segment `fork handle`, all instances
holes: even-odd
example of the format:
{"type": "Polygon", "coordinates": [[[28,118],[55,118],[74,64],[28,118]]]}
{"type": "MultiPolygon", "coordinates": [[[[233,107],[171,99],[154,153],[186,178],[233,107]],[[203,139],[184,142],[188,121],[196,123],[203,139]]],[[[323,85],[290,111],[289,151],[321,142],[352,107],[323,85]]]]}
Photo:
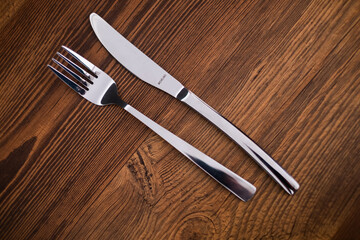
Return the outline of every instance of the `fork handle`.
{"type": "Polygon", "coordinates": [[[167,130],[156,123],[131,106],[127,105],[123,108],[155,132],[180,152],[194,163],[217,181],[223,186],[239,198],[245,202],[253,197],[257,189],[251,184],[242,178],[219,163],[203,153],[191,145],[167,130]]]}
{"type": "Polygon", "coordinates": [[[215,110],[208,105],[193,93],[190,91],[184,88],[185,90],[183,96],[179,99],[184,102],[202,115],[206,118],[226,134],[249,154],[288,194],[292,195],[299,189],[299,185],[294,178],[290,175],[274,160],[252,140],[226,119],[215,110]]]}

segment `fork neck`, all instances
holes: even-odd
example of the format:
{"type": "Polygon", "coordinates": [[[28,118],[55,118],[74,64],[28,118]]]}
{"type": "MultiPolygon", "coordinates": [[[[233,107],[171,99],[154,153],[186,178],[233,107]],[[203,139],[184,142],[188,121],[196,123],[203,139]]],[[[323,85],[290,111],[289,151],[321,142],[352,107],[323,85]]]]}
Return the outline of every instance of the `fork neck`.
{"type": "Polygon", "coordinates": [[[128,104],[122,100],[119,96],[117,96],[116,101],[113,103],[119,106],[124,109],[128,104]]]}
{"type": "Polygon", "coordinates": [[[115,83],[113,83],[108,89],[104,95],[103,96],[101,100],[101,104],[106,105],[111,104],[115,104],[123,108],[125,108],[128,104],[122,100],[118,94],[117,87],[115,83]]]}

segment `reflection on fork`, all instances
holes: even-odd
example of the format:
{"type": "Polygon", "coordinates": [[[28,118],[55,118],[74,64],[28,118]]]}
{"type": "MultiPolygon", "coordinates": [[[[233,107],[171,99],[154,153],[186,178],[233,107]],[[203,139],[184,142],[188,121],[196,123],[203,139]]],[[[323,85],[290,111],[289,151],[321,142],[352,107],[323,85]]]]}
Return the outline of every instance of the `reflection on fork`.
{"type": "Polygon", "coordinates": [[[70,76],[67,76],[50,65],[47,66],[65,83],[76,92],[89,101],[97,105],[102,106],[113,104],[120,106],[146,125],[199,167],[212,177],[227,189],[239,198],[244,201],[251,199],[256,192],[256,188],[251,184],[245,180],[191,145],[151,120],[121,99],[118,94],[116,83],[107,74],[90,62],[78,54],[67,47],[63,47],[74,59],[82,64],[86,70],[75,63],[60,53],[57,53],[70,67],[65,66],[64,64],[53,58],[53,61],[64,70],[70,76]]]}

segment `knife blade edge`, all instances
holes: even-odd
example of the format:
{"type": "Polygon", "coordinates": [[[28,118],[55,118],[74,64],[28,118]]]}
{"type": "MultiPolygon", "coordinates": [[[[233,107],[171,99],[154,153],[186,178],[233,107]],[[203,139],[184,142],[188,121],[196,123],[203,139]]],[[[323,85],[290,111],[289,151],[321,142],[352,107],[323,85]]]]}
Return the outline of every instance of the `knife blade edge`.
{"type": "Polygon", "coordinates": [[[90,14],[90,23],[97,37],[110,54],[122,64],[126,68],[136,76],[147,83],[164,91],[174,97],[179,98],[184,92],[184,86],[156,63],[136,47],[129,41],[98,15],[95,13],[90,14]]]}

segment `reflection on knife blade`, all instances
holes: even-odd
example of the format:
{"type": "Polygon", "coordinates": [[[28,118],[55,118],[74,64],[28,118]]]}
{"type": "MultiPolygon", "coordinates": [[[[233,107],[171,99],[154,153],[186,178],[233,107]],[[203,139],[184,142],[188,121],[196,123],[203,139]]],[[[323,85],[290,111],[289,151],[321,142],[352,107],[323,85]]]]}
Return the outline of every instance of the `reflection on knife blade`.
{"type": "Polygon", "coordinates": [[[136,76],[142,80],[180,100],[188,105],[201,114],[226,134],[240,146],[290,195],[294,194],[298,190],[299,185],[294,178],[290,175],[274,160],[252,140],[229,121],[199,98],[152,60],[137,48],[119,33],[97,14],[93,13],[90,16],[90,20],[93,30],[100,41],[109,52],[115,58],[126,68],[136,76]]]}

